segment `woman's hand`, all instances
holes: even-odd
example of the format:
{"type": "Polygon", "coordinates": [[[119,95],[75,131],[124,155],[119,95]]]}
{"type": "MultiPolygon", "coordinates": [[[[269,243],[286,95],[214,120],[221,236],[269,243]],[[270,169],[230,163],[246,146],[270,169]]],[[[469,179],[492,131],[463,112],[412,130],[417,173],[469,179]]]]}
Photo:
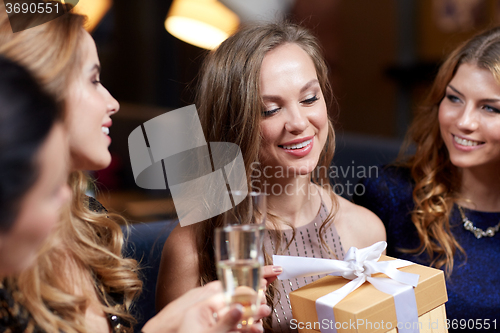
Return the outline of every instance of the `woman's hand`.
{"type": "Polygon", "coordinates": [[[255,317],[256,318],[256,322],[251,326],[249,330],[244,332],[257,333],[261,333],[264,331],[262,321],[262,319],[270,315],[271,311],[270,307],[266,305],[266,300],[264,296],[262,302],[263,303],[259,308],[255,317]]]}
{"type": "Polygon", "coordinates": [[[197,304],[186,312],[184,319],[177,333],[189,333],[193,332],[208,333],[242,332],[249,333],[263,333],[262,319],[271,314],[271,309],[265,303],[260,306],[255,317],[257,321],[251,326],[243,330],[236,328],[242,318],[242,313],[243,307],[239,304],[234,304],[228,309],[226,306],[223,294],[220,293],[204,301],[197,304]]]}
{"type": "Polygon", "coordinates": [[[261,287],[263,291],[264,296],[262,297],[261,304],[260,308],[259,308],[255,317],[256,321],[250,328],[250,329],[244,332],[259,333],[263,331],[262,319],[270,315],[272,310],[266,305],[266,301],[265,292],[268,286],[276,279],[278,275],[282,273],[283,269],[279,266],[268,265],[263,267],[263,278],[261,282],[261,287]]]}
{"type": "MultiPolygon", "coordinates": [[[[193,332],[206,333],[224,333],[237,331],[236,327],[242,316],[242,309],[240,305],[235,305],[227,310],[222,290],[223,292],[222,284],[218,281],[214,281],[202,287],[199,287],[191,290],[165,307],[143,327],[142,332],[147,333],[165,332],[174,333],[189,333],[193,332]]],[[[250,328],[249,332],[254,333],[259,333],[263,332],[262,325],[260,319],[269,315],[272,312],[268,306],[263,304],[259,309],[256,317],[259,321],[250,328]]]]}
{"type": "Polygon", "coordinates": [[[281,274],[283,270],[281,266],[268,265],[263,267],[263,277],[266,281],[266,286],[269,286],[273,281],[277,279],[277,276],[281,274]]]}
{"type": "Polygon", "coordinates": [[[225,306],[225,301],[222,294],[218,294],[197,304],[187,311],[177,333],[189,333],[193,332],[208,333],[226,333],[232,331],[236,331],[236,327],[242,318],[243,310],[241,305],[236,304],[222,315],[220,310],[223,310],[225,306]]]}
{"type": "MultiPolygon", "coordinates": [[[[177,299],[171,302],[166,306],[154,317],[149,320],[141,330],[145,333],[167,332],[176,333],[187,318],[188,311],[193,315],[193,311],[199,311],[201,316],[205,311],[211,311],[210,316],[214,313],[213,309],[220,310],[225,306],[222,291],[222,284],[218,281],[214,281],[202,287],[192,289],[177,299]]],[[[204,327],[209,327],[210,322],[207,321],[204,327]]],[[[198,332],[204,332],[202,329],[198,332]]],[[[227,315],[231,315],[232,311],[227,315]]],[[[211,320],[215,319],[212,316],[211,320]]],[[[195,329],[193,332],[197,332],[195,329]]]]}

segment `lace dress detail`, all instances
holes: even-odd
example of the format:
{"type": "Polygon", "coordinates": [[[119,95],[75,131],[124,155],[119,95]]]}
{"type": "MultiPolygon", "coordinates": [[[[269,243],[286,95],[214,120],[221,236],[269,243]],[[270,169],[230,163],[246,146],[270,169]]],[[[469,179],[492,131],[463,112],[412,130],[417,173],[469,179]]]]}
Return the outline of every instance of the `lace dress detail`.
{"type": "Polygon", "coordinates": [[[11,333],[19,332],[34,333],[44,333],[36,324],[29,312],[16,300],[17,292],[11,288],[6,280],[0,282],[0,332],[11,333]]]}

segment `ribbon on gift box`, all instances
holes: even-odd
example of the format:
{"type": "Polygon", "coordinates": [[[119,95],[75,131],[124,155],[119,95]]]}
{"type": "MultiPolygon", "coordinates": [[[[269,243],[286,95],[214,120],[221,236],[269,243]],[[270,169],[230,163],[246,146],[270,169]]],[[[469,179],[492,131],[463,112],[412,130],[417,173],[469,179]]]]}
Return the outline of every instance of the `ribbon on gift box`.
{"type": "MultiPolygon", "coordinates": [[[[341,276],[351,281],[341,288],[316,300],[316,308],[319,322],[323,322],[324,319],[336,321],[332,308],[350,293],[359,287],[366,281],[370,282],[374,287],[383,292],[392,295],[394,299],[397,321],[404,327],[398,328],[400,333],[418,333],[418,317],[417,307],[414,289],[418,283],[419,275],[400,271],[396,269],[414,264],[409,261],[399,259],[388,261],[378,261],[387,244],[384,240],[362,249],[351,247],[345,256],[344,260],[340,260],[274,255],[272,264],[283,267],[283,273],[278,276],[280,280],[324,274],[335,276],[341,276]],[[376,273],[385,273],[390,278],[377,278],[370,276],[376,273]],[[409,322],[412,325],[404,325],[409,322]]],[[[335,325],[325,328],[321,325],[321,333],[337,333],[335,325]]]]}

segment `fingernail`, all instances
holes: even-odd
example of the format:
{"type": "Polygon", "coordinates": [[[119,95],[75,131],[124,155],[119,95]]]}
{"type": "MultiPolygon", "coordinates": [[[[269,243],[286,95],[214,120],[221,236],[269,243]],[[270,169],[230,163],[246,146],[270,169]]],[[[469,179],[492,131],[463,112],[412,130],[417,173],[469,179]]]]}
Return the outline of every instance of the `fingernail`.
{"type": "Polygon", "coordinates": [[[273,272],[276,273],[281,273],[283,272],[283,268],[280,266],[273,266],[273,272]]]}

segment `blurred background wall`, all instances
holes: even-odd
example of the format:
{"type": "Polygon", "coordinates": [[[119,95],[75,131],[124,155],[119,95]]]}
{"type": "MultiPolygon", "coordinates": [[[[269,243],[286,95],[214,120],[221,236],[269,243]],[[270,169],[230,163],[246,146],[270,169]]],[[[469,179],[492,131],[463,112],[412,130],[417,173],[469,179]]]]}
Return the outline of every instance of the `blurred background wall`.
{"type": "MultiPolygon", "coordinates": [[[[413,113],[427,90],[444,56],[459,43],[481,30],[499,24],[500,0],[276,0],[286,2],[286,17],[311,29],[318,37],[324,49],[338,106],[329,111],[336,121],[336,132],[389,141],[399,141],[404,135],[413,113]]],[[[113,125],[111,129],[113,162],[109,168],[96,174],[98,183],[105,194],[102,199],[123,212],[133,210],[135,206],[124,206],[131,202],[140,202],[139,210],[152,211],[164,209],[154,205],[144,208],[144,200],[149,201],[169,195],[164,191],[142,191],[135,185],[129,161],[127,139],[130,132],[144,122],[164,112],[193,103],[193,93],[200,64],[208,51],[179,40],[166,31],[164,22],[171,5],[172,0],[115,0],[93,31],[102,64],[102,82],[121,104],[121,111],[113,117],[113,125]]],[[[239,14],[244,22],[262,0],[241,0],[243,11],[239,14]]],[[[232,9],[239,0],[224,0],[232,9]]],[[[82,4],[89,0],[79,0],[82,4]]]]}

